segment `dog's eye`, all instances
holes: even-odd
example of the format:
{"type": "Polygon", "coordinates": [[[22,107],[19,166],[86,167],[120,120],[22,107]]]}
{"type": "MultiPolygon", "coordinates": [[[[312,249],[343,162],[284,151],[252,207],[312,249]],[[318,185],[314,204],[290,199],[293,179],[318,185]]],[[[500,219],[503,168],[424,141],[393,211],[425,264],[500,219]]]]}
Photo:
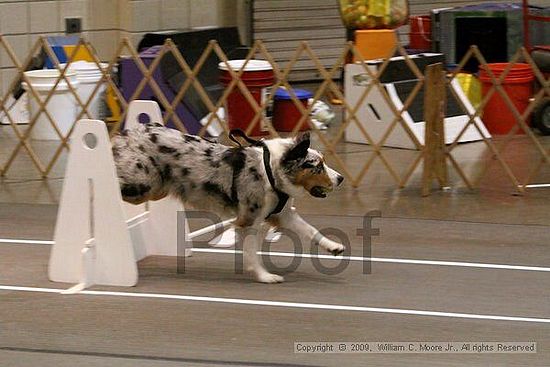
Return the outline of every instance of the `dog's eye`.
{"type": "Polygon", "coordinates": [[[302,164],[302,168],[307,169],[315,168],[315,165],[310,162],[305,162],[302,164]]]}

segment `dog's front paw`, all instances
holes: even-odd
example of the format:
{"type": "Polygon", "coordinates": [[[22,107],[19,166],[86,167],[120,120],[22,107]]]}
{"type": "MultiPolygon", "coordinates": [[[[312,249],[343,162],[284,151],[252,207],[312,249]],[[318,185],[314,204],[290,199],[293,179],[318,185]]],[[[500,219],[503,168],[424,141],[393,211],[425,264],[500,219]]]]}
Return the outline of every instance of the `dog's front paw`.
{"type": "Polygon", "coordinates": [[[266,272],[256,275],[255,277],[258,282],[270,284],[276,283],[280,283],[284,282],[284,277],[274,274],[266,272]]]}
{"type": "Polygon", "coordinates": [[[335,242],[331,240],[326,239],[319,244],[326,250],[335,256],[342,254],[345,250],[345,246],[339,243],[335,242]]]}
{"type": "Polygon", "coordinates": [[[345,249],[345,246],[341,245],[343,244],[338,244],[338,246],[332,250],[329,251],[335,256],[339,255],[344,253],[345,249]]]}
{"type": "Polygon", "coordinates": [[[333,248],[334,249],[328,250],[335,256],[342,254],[345,250],[345,246],[341,244],[337,243],[336,242],[336,246],[333,248]]]}

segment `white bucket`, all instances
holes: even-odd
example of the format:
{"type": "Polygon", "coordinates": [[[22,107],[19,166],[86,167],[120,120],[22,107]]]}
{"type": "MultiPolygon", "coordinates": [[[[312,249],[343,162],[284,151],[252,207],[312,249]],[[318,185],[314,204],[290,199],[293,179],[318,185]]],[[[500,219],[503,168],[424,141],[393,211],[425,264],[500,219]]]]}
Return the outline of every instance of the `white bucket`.
{"type": "MultiPolygon", "coordinates": [[[[102,73],[96,63],[85,61],[75,61],[69,65],[69,70],[76,72],[76,77],[80,85],[78,91],[79,97],[84,106],[89,99],[97,84],[102,78],[102,73]]],[[[106,84],[103,82],[94,96],[87,109],[90,114],[90,118],[95,119],[103,120],[106,118],[105,103],[104,101],[105,97],[106,84]]],[[[109,65],[105,63],[100,63],[100,67],[105,71],[109,65]]],[[[66,64],[60,64],[60,66],[63,70],[66,64]]],[[[78,108],[78,112],[80,112],[82,108],[78,108]]],[[[83,115],[84,119],[87,115],[83,115]]]]}
{"type": "MultiPolygon", "coordinates": [[[[63,136],[67,135],[77,117],[77,103],[75,98],[72,94],[66,81],[62,78],[56,87],[54,93],[47,104],[46,109],[52,117],[53,121],[61,132],[63,136]]],[[[43,102],[53,88],[60,75],[59,70],[49,69],[28,71],[24,73],[32,86],[43,102]]],[[[59,136],[54,129],[45,113],[41,112],[31,132],[31,138],[38,140],[60,140],[59,136]]],[[[23,88],[28,92],[30,104],[30,119],[33,119],[39,108],[38,103],[36,99],[29,90],[27,83],[23,82],[23,88]]],[[[72,87],[78,91],[78,81],[74,72],[67,71],[66,76],[72,87]]]]}

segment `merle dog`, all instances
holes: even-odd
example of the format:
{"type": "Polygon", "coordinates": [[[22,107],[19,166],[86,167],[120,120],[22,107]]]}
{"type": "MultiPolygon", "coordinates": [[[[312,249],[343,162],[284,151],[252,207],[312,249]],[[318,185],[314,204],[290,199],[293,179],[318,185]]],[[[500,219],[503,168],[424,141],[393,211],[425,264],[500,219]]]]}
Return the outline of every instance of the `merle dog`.
{"type": "Polygon", "coordinates": [[[231,147],[164,127],[159,124],[151,124],[124,131],[114,137],[112,144],[123,200],[137,204],[171,195],[195,208],[214,211],[220,214],[236,215],[234,225],[243,238],[244,262],[246,270],[251,272],[258,282],[275,283],[284,281],[283,277],[269,272],[262,266],[257,253],[268,230],[272,227],[284,228],[298,234],[305,243],[314,242],[335,255],[344,252],[344,246],[321,235],[319,231],[302,219],[293,206],[294,198],[306,194],[323,198],[344,180],[341,174],[327,166],[321,153],[310,148],[310,138],[308,132],[296,138],[262,140],[246,147],[231,147]],[[254,235],[243,235],[243,230],[254,230],[254,235]]]}

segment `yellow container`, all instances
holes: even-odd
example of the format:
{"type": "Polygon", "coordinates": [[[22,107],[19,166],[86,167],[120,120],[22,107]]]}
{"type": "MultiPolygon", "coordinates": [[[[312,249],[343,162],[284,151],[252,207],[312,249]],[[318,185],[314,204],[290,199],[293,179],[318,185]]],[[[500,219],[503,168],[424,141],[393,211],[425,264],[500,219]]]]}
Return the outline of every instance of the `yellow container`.
{"type": "MultiPolygon", "coordinates": [[[[355,45],[360,54],[362,55],[365,60],[375,59],[393,57],[391,53],[397,42],[397,36],[394,30],[355,30],[355,45]]],[[[354,61],[359,61],[355,55],[354,56],[354,61]]]]}
{"type": "Polygon", "coordinates": [[[407,0],[339,0],[341,18],[346,28],[351,30],[364,29],[394,29],[406,23],[407,22],[409,13],[407,0]]]}
{"type": "Polygon", "coordinates": [[[464,73],[457,73],[456,77],[462,89],[476,110],[481,102],[482,97],[481,84],[479,80],[475,75],[464,73]]]}

